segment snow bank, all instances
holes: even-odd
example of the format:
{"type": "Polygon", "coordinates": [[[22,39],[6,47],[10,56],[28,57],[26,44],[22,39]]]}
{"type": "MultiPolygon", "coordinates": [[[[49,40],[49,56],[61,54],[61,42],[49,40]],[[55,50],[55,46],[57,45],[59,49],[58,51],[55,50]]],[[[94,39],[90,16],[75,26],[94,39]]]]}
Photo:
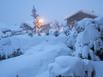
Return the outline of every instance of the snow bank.
{"type": "MultiPolygon", "coordinates": [[[[17,45],[24,48],[25,50],[25,51],[24,55],[17,57],[6,60],[0,62],[0,76],[3,77],[16,77],[14,76],[19,75],[21,77],[29,77],[42,75],[44,73],[48,70],[48,65],[55,60],[56,57],[65,55],[69,55],[71,51],[68,48],[64,43],[65,42],[65,38],[62,34],[60,37],[48,36],[35,36],[31,38],[32,37],[28,37],[25,35],[26,36],[21,36],[15,37],[17,36],[10,38],[15,44],[16,45],[17,45]],[[5,73],[6,71],[6,75],[5,73]]],[[[48,74],[47,72],[46,74],[48,74]]]]}
{"type": "MultiPolygon", "coordinates": [[[[60,55],[69,55],[66,53],[68,53],[67,49],[65,52],[63,52],[59,49],[58,49],[54,47],[58,47],[54,45],[55,46],[51,46],[53,47],[47,50],[44,48],[44,50],[42,50],[42,52],[37,51],[39,52],[34,54],[33,53],[31,54],[26,54],[22,56],[16,58],[10,59],[6,61],[3,61],[0,65],[0,69],[1,67],[0,72],[1,70],[0,75],[2,77],[15,77],[17,74],[21,77],[29,77],[39,75],[44,72],[48,69],[48,64],[54,61],[55,57],[59,56],[60,55]],[[12,69],[10,72],[11,67],[12,69]],[[5,73],[6,71],[6,75],[5,73]]],[[[34,50],[33,48],[32,50],[34,50]]],[[[48,46],[47,47],[48,49],[48,46]]]]}

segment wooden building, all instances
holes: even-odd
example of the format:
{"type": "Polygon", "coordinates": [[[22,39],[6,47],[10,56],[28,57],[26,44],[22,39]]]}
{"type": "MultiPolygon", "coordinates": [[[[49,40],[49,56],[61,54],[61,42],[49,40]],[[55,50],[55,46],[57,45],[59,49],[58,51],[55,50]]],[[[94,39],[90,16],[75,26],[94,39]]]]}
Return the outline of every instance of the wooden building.
{"type": "Polygon", "coordinates": [[[82,11],[80,11],[71,16],[66,18],[67,25],[70,25],[68,26],[73,27],[75,23],[76,22],[81,20],[85,18],[92,18],[93,19],[97,17],[98,16],[96,16],[92,14],[87,13],[82,11]]]}

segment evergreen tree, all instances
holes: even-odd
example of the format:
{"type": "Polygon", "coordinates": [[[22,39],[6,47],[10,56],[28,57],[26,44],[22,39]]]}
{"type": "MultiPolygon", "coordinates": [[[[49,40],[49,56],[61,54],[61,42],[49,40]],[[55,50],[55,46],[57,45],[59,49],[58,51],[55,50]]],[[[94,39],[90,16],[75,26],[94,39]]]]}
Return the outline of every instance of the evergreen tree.
{"type": "Polygon", "coordinates": [[[32,12],[32,16],[35,20],[39,15],[37,13],[35,6],[33,6],[32,12]]]}

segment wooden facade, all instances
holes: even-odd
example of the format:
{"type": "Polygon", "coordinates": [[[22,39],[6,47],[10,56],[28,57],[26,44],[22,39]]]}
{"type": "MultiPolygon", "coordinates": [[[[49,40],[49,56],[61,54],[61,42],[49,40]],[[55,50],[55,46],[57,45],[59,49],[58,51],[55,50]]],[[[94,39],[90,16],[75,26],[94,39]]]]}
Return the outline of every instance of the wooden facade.
{"type": "Polygon", "coordinates": [[[72,28],[74,26],[75,22],[79,21],[85,18],[92,18],[93,19],[97,17],[97,16],[91,14],[81,11],[80,11],[75,14],[71,16],[66,18],[67,25],[71,26],[72,28]]]}

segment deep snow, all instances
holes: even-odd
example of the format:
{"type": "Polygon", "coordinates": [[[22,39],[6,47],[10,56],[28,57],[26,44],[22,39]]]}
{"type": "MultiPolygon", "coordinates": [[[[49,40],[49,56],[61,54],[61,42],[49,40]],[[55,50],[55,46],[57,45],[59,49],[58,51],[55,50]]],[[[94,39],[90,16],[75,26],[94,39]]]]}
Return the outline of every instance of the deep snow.
{"type": "MultiPolygon", "coordinates": [[[[100,77],[103,76],[103,71],[102,64],[103,66],[103,61],[100,61],[99,57],[96,53],[103,48],[103,41],[101,37],[103,32],[103,20],[102,18],[98,18],[96,19],[84,19],[78,22],[77,21],[76,27],[75,27],[69,32],[69,36],[64,35],[63,33],[56,37],[55,36],[51,34],[47,36],[45,35],[41,36],[35,35],[31,37],[26,34],[16,35],[11,37],[3,38],[0,39],[0,54],[9,54],[15,50],[15,49],[20,48],[24,54],[20,56],[11,58],[4,60],[0,61],[0,77],[55,77],[59,75],[67,76],[71,75],[72,76],[78,75],[82,77],[85,76],[92,77],[90,76],[93,70],[95,70],[96,76],[96,77],[100,77]],[[84,71],[88,71],[89,72],[88,74],[84,71]],[[89,53],[89,57],[88,59],[88,55],[89,53]],[[91,48],[94,47],[94,49],[91,48]]],[[[1,33],[0,33],[1,36],[3,34],[1,33]]],[[[101,51],[100,51],[98,52],[103,52],[101,51]]]]}
{"type": "MultiPolygon", "coordinates": [[[[42,36],[44,37],[37,36],[33,36],[35,37],[30,40],[31,37],[30,36],[29,40],[22,39],[22,43],[19,39],[18,42],[15,38],[16,41],[13,40],[13,42],[17,43],[18,46],[21,42],[22,44],[21,48],[23,45],[25,48],[25,54],[18,57],[13,58],[5,60],[0,62],[0,77],[16,77],[16,75],[19,75],[21,77],[31,77],[39,75],[47,71],[48,67],[48,64],[54,61],[57,56],[63,55],[67,55],[70,53],[67,51],[70,51],[67,47],[63,42],[64,40],[62,39],[67,39],[63,36],[62,38],[61,36],[56,38],[57,37],[51,36],[44,36],[46,37],[42,36]],[[27,47],[29,46],[30,48],[29,49],[25,47],[26,45],[27,43],[27,47]]],[[[26,39],[29,37],[25,36],[26,39]]],[[[14,38],[13,36],[12,40],[14,38]]]]}

